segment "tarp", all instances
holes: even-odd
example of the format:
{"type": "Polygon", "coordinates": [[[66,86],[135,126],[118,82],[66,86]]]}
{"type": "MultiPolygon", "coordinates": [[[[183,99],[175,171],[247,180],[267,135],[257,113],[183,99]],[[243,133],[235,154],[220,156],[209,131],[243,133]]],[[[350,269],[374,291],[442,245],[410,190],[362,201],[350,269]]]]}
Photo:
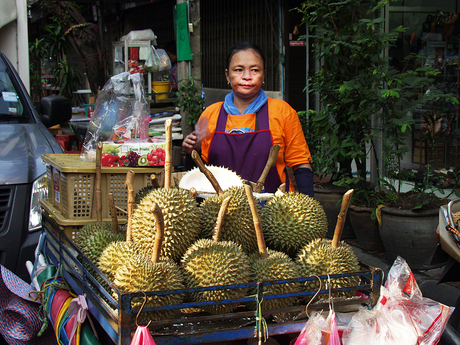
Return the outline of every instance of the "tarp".
{"type": "Polygon", "coordinates": [[[15,0],[1,0],[0,3],[0,29],[7,24],[17,19],[17,13],[16,4],[15,0]]]}

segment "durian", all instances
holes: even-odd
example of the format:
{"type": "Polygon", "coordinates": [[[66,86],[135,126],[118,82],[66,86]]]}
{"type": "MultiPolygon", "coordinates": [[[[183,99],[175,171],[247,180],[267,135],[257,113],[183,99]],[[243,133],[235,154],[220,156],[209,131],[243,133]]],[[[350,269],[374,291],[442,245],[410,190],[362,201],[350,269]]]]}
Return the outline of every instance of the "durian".
{"type": "Polygon", "coordinates": [[[295,257],[299,249],[312,240],[325,237],[328,227],[327,218],[324,209],[316,199],[312,198],[307,195],[296,192],[288,192],[281,196],[276,195],[267,201],[261,212],[261,218],[265,239],[268,247],[278,251],[284,252],[290,256],[295,257]]]}
{"type": "MultiPolygon", "coordinates": [[[[299,267],[301,276],[306,277],[315,275],[317,276],[331,274],[339,274],[351,272],[356,272],[360,270],[359,262],[350,245],[344,242],[340,242],[340,237],[342,233],[348,207],[353,189],[344,194],[341,211],[339,215],[333,240],[319,238],[312,241],[299,251],[296,261],[299,267]]],[[[359,277],[355,276],[331,279],[330,288],[340,288],[357,286],[359,282],[359,277]]],[[[320,285],[318,281],[315,280],[306,282],[306,291],[317,291],[320,285]]],[[[346,292],[336,292],[331,295],[335,297],[350,297],[356,292],[352,291],[346,292]]],[[[323,282],[322,287],[326,286],[323,282]]]]}
{"type": "Polygon", "coordinates": [[[198,204],[195,198],[186,190],[175,187],[171,188],[171,163],[172,159],[171,134],[171,122],[169,118],[165,123],[166,131],[166,137],[165,176],[164,188],[155,189],[146,195],[137,206],[133,214],[132,221],[132,238],[142,251],[149,252],[153,251],[153,242],[152,240],[155,236],[156,221],[150,210],[153,204],[157,203],[162,210],[165,222],[165,237],[162,246],[161,255],[178,262],[189,246],[198,238],[199,232],[199,211],[198,204]]]}
{"type": "MultiPolygon", "coordinates": [[[[259,253],[252,253],[249,258],[251,267],[252,279],[256,282],[278,280],[292,279],[300,277],[299,269],[293,260],[283,252],[275,251],[266,248],[260,221],[259,215],[252,197],[252,189],[250,185],[246,183],[245,190],[250,204],[254,222],[254,226],[256,230],[259,253]]],[[[296,293],[300,291],[300,284],[296,282],[292,283],[276,284],[265,286],[263,290],[264,295],[274,295],[292,293],[296,293]]],[[[261,306],[263,310],[268,309],[278,309],[291,306],[295,303],[296,297],[290,297],[286,298],[280,298],[263,300],[261,306]]],[[[257,290],[252,292],[256,294],[257,290]]]]}
{"type": "Polygon", "coordinates": [[[199,232],[199,210],[197,201],[188,191],[173,187],[168,189],[164,188],[155,189],[145,196],[137,206],[134,212],[132,222],[132,237],[134,242],[145,252],[150,252],[153,248],[152,240],[155,236],[155,219],[149,211],[151,207],[154,203],[158,203],[164,213],[165,225],[165,237],[162,248],[162,256],[168,257],[177,262],[192,243],[198,238],[199,232]]]}
{"type": "MultiPolygon", "coordinates": [[[[192,288],[221,285],[242,284],[250,282],[250,272],[248,258],[242,249],[241,246],[229,241],[219,241],[220,233],[226,209],[232,197],[228,196],[221,204],[220,210],[215,225],[215,229],[213,239],[199,239],[189,248],[182,258],[181,263],[184,273],[187,287],[192,288]]],[[[247,294],[247,289],[231,289],[227,290],[215,290],[191,293],[191,300],[201,302],[243,298],[247,294]]],[[[214,304],[203,308],[207,312],[213,314],[220,314],[230,312],[237,308],[237,304],[214,304]]]]}
{"type": "MultiPolygon", "coordinates": [[[[179,268],[170,258],[160,258],[161,243],[164,236],[164,221],[160,207],[156,203],[152,205],[152,211],[157,229],[155,237],[154,249],[151,256],[143,254],[136,254],[127,259],[126,262],[117,269],[114,276],[114,284],[123,292],[150,291],[155,291],[183,289],[183,277],[179,268]]],[[[183,300],[183,294],[170,294],[166,295],[157,295],[148,297],[144,307],[151,307],[180,304],[183,300]]],[[[148,312],[141,314],[140,321],[147,322],[150,320],[156,321],[174,318],[179,310],[162,310],[164,311],[148,312]]],[[[131,303],[132,308],[139,308],[143,303],[143,298],[134,298],[131,303]]]]}
{"type": "MultiPolygon", "coordinates": [[[[201,227],[201,237],[207,238],[211,238],[213,230],[222,201],[229,196],[232,196],[227,212],[225,221],[222,227],[222,233],[221,238],[225,241],[231,241],[242,246],[243,250],[249,254],[257,250],[257,240],[253,220],[249,203],[243,186],[239,187],[231,187],[221,195],[214,195],[207,198],[200,204],[200,208],[201,214],[200,219],[201,227]]],[[[257,201],[257,209],[261,208],[257,201]]]]}

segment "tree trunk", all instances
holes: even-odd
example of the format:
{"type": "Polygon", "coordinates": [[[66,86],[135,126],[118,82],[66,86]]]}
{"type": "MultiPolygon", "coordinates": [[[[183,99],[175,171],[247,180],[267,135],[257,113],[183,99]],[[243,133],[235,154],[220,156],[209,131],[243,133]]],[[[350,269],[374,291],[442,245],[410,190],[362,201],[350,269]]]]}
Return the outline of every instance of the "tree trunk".
{"type": "Polygon", "coordinates": [[[66,37],[71,43],[75,51],[79,56],[82,62],[92,93],[97,96],[98,87],[102,87],[105,83],[106,79],[104,72],[102,55],[97,33],[98,28],[95,24],[87,23],[83,16],[68,2],[60,1],[44,0],[43,2],[53,16],[57,18],[66,32],[66,37]],[[88,25],[77,26],[80,24],[86,24],[88,25]]]}

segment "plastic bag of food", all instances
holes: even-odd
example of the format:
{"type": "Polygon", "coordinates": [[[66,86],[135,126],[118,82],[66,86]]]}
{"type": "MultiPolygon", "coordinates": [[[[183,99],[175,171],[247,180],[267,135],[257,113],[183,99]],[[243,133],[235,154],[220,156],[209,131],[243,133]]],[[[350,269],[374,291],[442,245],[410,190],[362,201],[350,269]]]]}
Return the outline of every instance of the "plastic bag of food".
{"type": "Polygon", "coordinates": [[[438,302],[423,297],[421,292],[409,267],[403,258],[398,257],[391,268],[385,286],[381,288],[380,299],[372,311],[363,309],[356,313],[344,331],[342,341],[344,345],[378,345],[382,344],[395,345],[401,344],[408,345],[433,345],[438,343],[453,309],[438,302]]]}
{"type": "Polygon", "coordinates": [[[149,72],[154,72],[154,73],[163,71],[170,70],[172,66],[169,57],[164,49],[157,49],[152,45],[148,56],[144,66],[145,70],[149,72]]]}
{"type": "Polygon", "coordinates": [[[131,139],[136,138],[148,138],[149,107],[144,97],[144,83],[142,73],[131,74],[128,72],[123,72],[110,78],[97,97],[95,107],[94,113],[88,125],[84,141],[82,147],[81,160],[94,162],[96,157],[96,146],[99,141],[106,141],[118,136],[131,139]],[[133,87],[135,99],[129,97],[133,87]],[[120,130],[123,126],[124,130],[120,130]]]}
{"type": "Polygon", "coordinates": [[[294,345],[341,345],[340,337],[337,326],[336,315],[333,309],[330,309],[328,316],[324,317],[320,312],[316,312],[311,315],[295,342],[294,345]]]}

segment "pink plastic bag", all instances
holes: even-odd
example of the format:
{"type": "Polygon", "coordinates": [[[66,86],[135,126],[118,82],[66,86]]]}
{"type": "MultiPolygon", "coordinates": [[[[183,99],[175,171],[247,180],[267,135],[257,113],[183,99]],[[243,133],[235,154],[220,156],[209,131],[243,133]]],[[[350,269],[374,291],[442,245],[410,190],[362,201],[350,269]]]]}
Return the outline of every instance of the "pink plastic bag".
{"type": "Polygon", "coordinates": [[[130,345],[156,345],[149,331],[148,327],[144,326],[138,326],[135,332],[131,342],[130,345]]]}
{"type": "Polygon", "coordinates": [[[327,318],[326,318],[320,313],[313,313],[310,317],[306,324],[299,335],[294,345],[341,345],[341,343],[337,325],[335,312],[331,309],[327,318]]]}

